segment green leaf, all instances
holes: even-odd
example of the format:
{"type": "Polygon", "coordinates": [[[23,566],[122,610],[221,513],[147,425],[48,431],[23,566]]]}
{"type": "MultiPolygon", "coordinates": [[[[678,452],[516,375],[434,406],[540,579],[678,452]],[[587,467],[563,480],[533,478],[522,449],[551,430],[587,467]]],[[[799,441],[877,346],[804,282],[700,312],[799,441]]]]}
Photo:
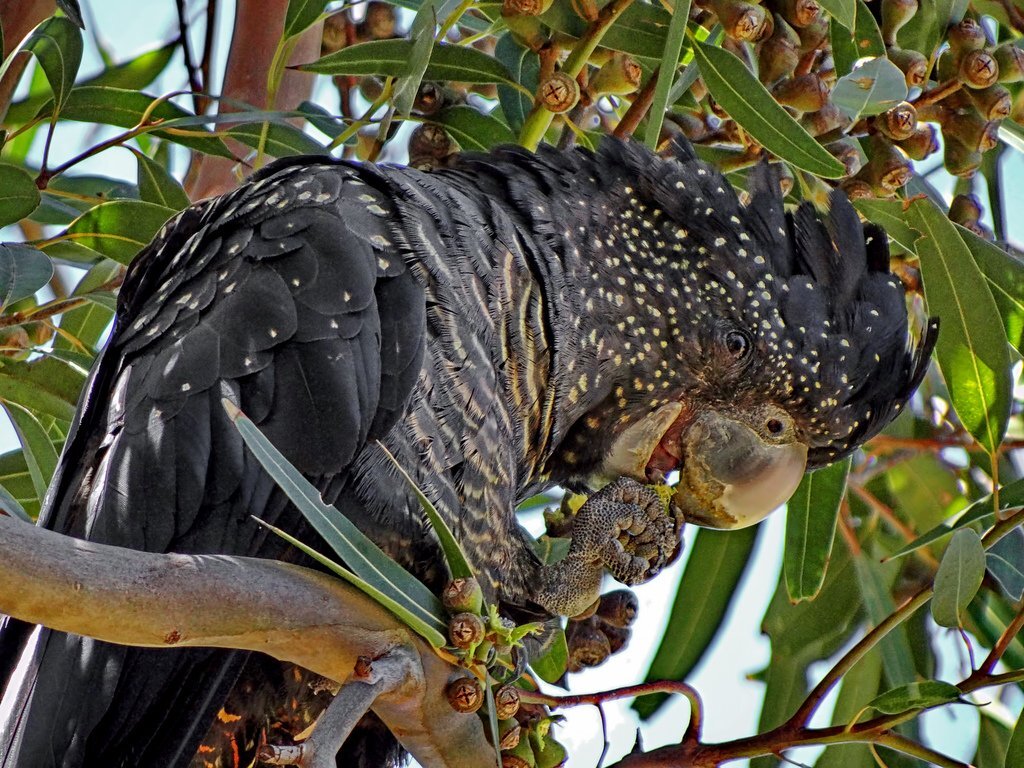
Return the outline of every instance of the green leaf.
{"type": "Polygon", "coordinates": [[[121,273],[122,265],[107,258],[92,267],[81,279],[72,292],[73,296],[87,296],[91,299],[88,304],[63,314],[60,320],[61,335],[56,338],[53,345],[55,350],[66,351],[78,349],[67,336],[79,341],[88,351],[94,355],[97,346],[113,318],[114,312],[114,298],[112,289],[103,294],[93,293],[102,286],[107,284],[121,273]]]}
{"type": "MultiPolygon", "coordinates": [[[[60,115],[62,119],[130,128],[136,126],[157,98],[135,90],[100,86],[74,88],[63,107],[60,115]]],[[[220,139],[211,135],[202,126],[194,126],[189,129],[189,135],[154,128],[153,134],[172,142],[208,154],[229,158],[235,158],[220,139]]],[[[178,118],[196,117],[192,113],[168,101],[162,101],[149,113],[152,119],[167,121],[178,118]]],[[[52,113],[54,106],[52,99],[40,109],[39,117],[47,117],[52,113]]]]}
{"type": "Polygon", "coordinates": [[[908,90],[904,73],[884,56],[867,60],[839,79],[831,94],[831,101],[854,122],[864,116],[879,115],[907,98],[908,90]]]}
{"type": "Polygon", "coordinates": [[[56,467],[58,459],[58,454],[45,428],[34,413],[21,405],[7,400],[0,394],[0,401],[10,418],[22,447],[36,497],[41,501],[45,494],[56,467]]]}
{"type": "Polygon", "coordinates": [[[659,139],[674,77],[676,75],[685,38],[691,3],[690,0],[684,0],[674,6],[658,71],[654,95],[651,104],[644,142],[652,150],[656,149],[659,139]]]}
{"type": "Polygon", "coordinates": [[[283,530],[258,518],[253,518],[256,522],[265,527],[363,592],[394,614],[408,626],[419,634],[435,648],[443,647],[447,641],[445,634],[437,629],[433,623],[424,620],[419,612],[409,609],[407,602],[394,599],[388,592],[380,590],[372,584],[283,530]]]}
{"type": "MultiPolygon", "coordinates": [[[[9,516],[18,517],[24,521],[29,523],[33,523],[33,519],[13,495],[0,483],[0,513],[5,513],[9,516]]],[[[0,40],[0,45],[2,45],[2,40],[0,40]]]]}
{"type": "Polygon", "coordinates": [[[1024,595],[1024,530],[1016,528],[998,541],[986,552],[986,562],[987,568],[1007,595],[1015,601],[1020,601],[1024,595]]]}
{"type": "Polygon", "coordinates": [[[395,467],[413,492],[430,522],[439,540],[447,562],[451,578],[456,579],[475,577],[475,571],[466,557],[454,535],[431,501],[426,496],[408,473],[400,464],[396,458],[379,440],[378,445],[395,467]]]}
{"type": "MultiPolygon", "coordinates": [[[[698,530],[669,615],[668,625],[646,675],[646,680],[683,680],[699,662],[714,638],[737,592],[736,588],[747,566],[761,526],[725,532],[702,528],[698,530]]],[[[637,699],[632,706],[644,720],[653,715],[667,698],[663,695],[653,695],[637,699]]]]}
{"type": "Polygon", "coordinates": [[[34,485],[28,467],[25,452],[19,447],[4,454],[0,455],[0,484],[26,512],[32,518],[37,517],[40,509],[40,497],[36,494],[34,485]]]}
{"type": "Polygon", "coordinates": [[[306,154],[327,154],[326,147],[298,128],[289,124],[279,122],[257,123],[235,124],[225,131],[228,135],[257,150],[263,141],[263,151],[276,158],[306,154]]]}
{"type": "Polygon", "coordinates": [[[901,200],[886,200],[870,198],[864,198],[853,201],[855,208],[869,220],[882,226],[891,239],[911,254],[916,254],[916,245],[919,235],[907,222],[904,207],[905,203],[901,200]]]}
{"type": "MultiPolygon", "coordinates": [[[[413,43],[405,39],[390,39],[365,42],[346,47],[300,68],[305,71],[331,75],[373,75],[399,77],[405,74],[413,51],[413,43]]],[[[519,86],[506,67],[496,59],[472,47],[440,43],[433,46],[423,78],[432,81],[456,81],[475,84],[490,83],[505,84],[515,87],[519,86]]]]}
{"type": "Polygon", "coordinates": [[[15,223],[28,216],[36,209],[40,201],[40,193],[31,175],[22,168],[5,164],[0,164],[0,227],[15,223]]]}
{"type": "Polygon", "coordinates": [[[972,762],[978,768],[1004,768],[1006,755],[1010,738],[1012,733],[1009,727],[988,713],[987,708],[981,708],[977,749],[972,762]]]}
{"type": "Polygon", "coordinates": [[[973,529],[963,528],[954,534],[942,558],[934,582],[934,596],[931,603],[932,617],[938,625],[951,628],[962,627],[962,616],[968,605],[978,592],[984,576],[986,559],[984,547],[979,536],[973,529]]]}
{"type": "MultiPolygon", "coordinates": [[[[495,59],[507,69],[512,79],[518,82],[529,92],[537,92],[540,65],[538,54],[519,44],[511,33],[506,33],[499,38],[495,50],[495,59]]],[[[524,122],[532,107],[532,99],[521,91],[505,83],[499,83],[498,88],[499,104],[512,132],[516,134],[520,131],[524,122]]]]}
{"type": "Polygon", "coordinates": [[[869,706],[884,714],[893,715],[913,710],[926,709],[961,701],[962,693],[956,686],[946,682],[935,680],[910,683],[887,691],[870,702],[869,706]]]}
{"type": "Polygon", "coordinates": [[[289,0],[282,37],[286,39],[294,35],[300,34],[314,23],[324,11],[328,0],[289,0]]]}
{"type": "MultiPolygon", "coordinates": [[[[854,667],[843,676],[832,719],[832,724],[846,726],[859,717],[863,710],[865,701],[869,701],[877,696],[881,681],[882,661],[880,652],[876,648],[866,654],[854,667]]],[[[828,747],[815,764],[815,768],[877,768],[868,748],[862,745],[836,745],[828,747]]]]}
{"type": "Polygon", "coordinates": [[[13,403],[31,410],[36,414],[43,414],[62,421],[69,422],[74,418],[77,392],[60,391],[60,381],[42,381],[32,373],[33,367],[39,363],[17,363],[12,361],[0,369],[0,402],[13,403]]]}
{"type": "Polygon", "coordinates": [[[436,12],[437,0],[427,0],[416,13],[408,35],[413,45],[403,75],[396,80],[392,98],[397,114],[403,117],[408,116],[412,109],[418,91],[431,56],[431,52],[435,44],[434,36],[437,25],[436,12]]]}
{"type": "Polygon", "coordinates": [[[832,548],[840,504],[845,493],[847,476],[852,461],[847,459],[806,475],[787,505],[784,571],[788,593],[793,602],[815,599],[824,583],[826,569],[832,548]]]}
{"type": "Polygon", "coordinates": [[[30,219],[41,224],[51,224],[65,227],[78,217],[100,202],[117,199],[139,199],[138,187],[122,180],[96,175],[75,175],[70,173],[61,175],[51,180],[43,192],[40,206],[31,214],[30,219]]]}
{"type": "Polygon", "coordinates": [[[547,652],[536,659],[531,659],[530,668],[543,680],[552,684],[556,683],[565,673],[568,662],[568,649],[564,631],[559,627],[552,643],[547,652]]]}
{"type": "MultiPolygon", "coordinates": [[[[106,86],[122,89],[139,90],[151,84],[165,69],[179,48],[178,42],[173,42],[155,49],[147,51],[126,62],[108,67],[98,74],[81,82],[77,87],[106,86]]],[[[11,105],[5,119],[5,123],[18,125],[27,122],[35,116],[50,97],[49,89],[42,88],[31,88],[26,98],[11,105]]]]}
{"type": "Polygon", "coordinates": [[[856,0],[820,0],[820,4],[831,17],[841,25],[850,31],[854,29],[857,10],[857,4],[856,0]]]}
{"type": "Polygon", "coordinates": [[[0,243],[0,309],[20,300],[31,296],[47,285],[53,274],[53,264],[48,256],[35,248],[24,244],[14,243],[0,243]]]}
{"type": "Polygon", "coordinates": [[[514,143],[515,137],[509,128],[493,116],[482,113],[467,105],[459,105],[447,109],[432,117],[431,121],[443,125],[450,135],[465,150],[485,151],[501,144],[514,143]]]}
{"type": "Polygon", "coordinates": [[[936,357],[949,391],[952,404],[964,426],[987,451],[994,452],[1005,434],[1010,411],[1012,382],[1007,338],[1001,324],[991,322],[998,314],[998,309],[970,250],[946,215],[927,200],[917,200],[909,205],[906,221],[923,235],[917,243],[926,300],[931,313],[939,316],[942,324],[936,348],[936,357]]]}
{"type": "Polygon", "coordinates": [[[68,250],[62,247],[65,242],[88,249],[126,265],[148,244],[163,225],[176,211],[148,202],[125,200],[118,200],[100,204],[78,218],[62,233],[43,247],[46,253],[52,257],[64,255],[68,250]]]}
{"type": "MultiPolygon", "coordinates": [[[[890,555],[889,560],[895,559],[941,539],[949,534],[966,526],[976,523],[987,525],[994,519],[993,501],[991,495],[987,495],[966,508],[953,524],[944,523],[935,527],[890,555]]],[[[1000,491],[1000,509],[1004,512],[1024,505],[1024,478],[1002,487],[1000,491]]]]}
{"type": "MultiPolygon", "coordinates": [[[[671,15],[659,5],[644,3],[633,3],[622,12],[601,38],[601,47],[628,53],[636,57],[648,59],[652,65],[661,60],[666,44],[667,31],[671,25],[671,15]]],[[[553,30],[575,38],[585,35],[589,25],[575,10],[571,0],[556,0],[547,11],[538,18],[553,30]]]]}
{"type": "Polygon", "coordinates": [[[871,11],[862,0],[856,0],[856,19],[855,28],[851,31],[834,24],[829,26],[834,60],[837,74],[841,76],[850,72],[855,62],[864,57],[880,57],[886,55],[886,50],[877,21],[871,11]]]}
{"type": "Polygon", "coordinates": [[[56,5],[79,29],[84,29],[84,22],[78,0],[56,0],[56,5]]]}
{"type": "Polygon", "coordinates": [[[19,53],[23,51],[31,52],[36,58],[49,84],[59,112],[72,89],[81,61],[83,48],[80,30],[68,19],[61,17],[52,17],[43,21],[33,29],[21,44],[6,59],[0,67],[0,81],[19,53]]]}
{"type": "Polygon", "coordinates": [[[1024,264],[1019,257],[1012,255],[968,230],[958,226],[959,231],[984,276],[998,308],[1010,344],[1024,355],[1024,264]]]}
{"type": "Polygon", "coordinates": [[[958,23],[963,17],[966,6],[961,0],[932,0],[920,4],[918,10],[906,25],[900,29],[897,39],[899,47],[919,51],[930,59],[945,38],[948,27],[952,24],[958,23]]]}
{"type": "Polygon", "coordinates": [[[187,207],[190,203],[189,199],[182,186],[161,164],[134,148],[130,148],[137,159],[138,165],[138,171],[137,175],[139,192],[142,200],[148,202],[177,211],[187,207]]]}
{"type": "Polygon", "coordinates": [[[1024,765],[1024,716],[1018,718],[1008,745],[1005,760],[1005,768],[1018,768],[1024,765]]]}
{"type": "Polygon", "coordinates": [[[447,628],[443,619],[444,611],[440,601],[426,586],[386,555],[340,511],[324,503],[318,490],[286,460],[251,420],[244,416],[235,406],[225,399],[223,405],[252,453],[315,529],[356,575],[418,617],[418,620],[432,627],[443,636],[447,628]]]}
{"type": "MultiPolygon", "coordinates": [[[[867,610],[869,620],[876,626],[886,619],[896,608],[891,593],[891,580],[896,570],[890,568],[886,574],[877,562],[860,552],[853,559],[864,606],[867,610]]],[[[893,684],[901,684],[913,681],[916,676],[913,655],[905,625],[901,625],[896,627],[879,642],[886,679],[893,684]]]]}
{"type": "Polygon", "coordinates": [[[695,41],[692,49],[707,88],[718,103],[736,122],[766,149],[801,169],[825,178],[841,178],[845,173],[844,166],[810,136],[771,95],[736,56],[721,48],[695,41]]]}

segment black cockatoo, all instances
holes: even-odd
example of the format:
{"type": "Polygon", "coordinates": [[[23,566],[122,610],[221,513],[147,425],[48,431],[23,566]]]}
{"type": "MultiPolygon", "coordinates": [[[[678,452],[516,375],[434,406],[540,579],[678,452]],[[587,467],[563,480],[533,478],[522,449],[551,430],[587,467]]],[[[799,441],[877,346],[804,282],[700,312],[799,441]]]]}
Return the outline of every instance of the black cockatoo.
{"type": "MultiPolygon", "coordinates": [[[[301,517],[248,452],[220,404],[224,397],[238,405],[312,482],[387,552],[423,579],[438,583],[437,541],[378,440],[394,454],[445,517],[495,600],[543,613],[570,615],[594,602],[604,568],[628,584],[650,577],[678,552],[681,521],[726,528],[755,522],[787,499],[805,473],[848,455],[896,416],[923,377],[937,331],[933,323],[912,334],[902,285],[891,275],[885,233],[861,223],[845,196],[834,194],[824,220],[808,203],[786,213],[776,179],[766,163],[753,171],[745,204],[723,176],[679,143],[670,158],[609,138],[596,152],[507,149],[461,156],[435,173],[302,157],[276,162],[232,193],[194,205],[172,220],[131,266],[121,291],[114,329],[93,370],[42,514],[40,524],[75,537],[151,551],[286,557],[286,545],[252,521],[254,515],[304,536],[301,517]],[[554,484],[599,492],[577,515],[569,556],[553,566],[542,566],[514,513],[517,503],[554,484]],[[679,470],[671,515],[651,486],[679,470]]],[[[25,626],[11,621],[0,636],[0,682],[21,656],[28,680],[5,691],[15,713],[2,729],[0,764],[9,768],[229,765],[236,749],[244,766],[259,732],[281,716],[282,701],[316,698],[276,662],[235,650],[126,648],[46,630],[27,646],[25,626]],[[217,747],[229,722],[231,749],[217,747]]]]}

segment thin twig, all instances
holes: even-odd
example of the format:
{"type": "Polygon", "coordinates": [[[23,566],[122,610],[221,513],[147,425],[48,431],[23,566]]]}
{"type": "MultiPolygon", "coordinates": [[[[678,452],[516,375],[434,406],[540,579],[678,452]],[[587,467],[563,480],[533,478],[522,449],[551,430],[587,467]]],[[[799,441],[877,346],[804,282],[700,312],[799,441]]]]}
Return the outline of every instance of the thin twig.
{"type": "Polygon", "coordinates": [[[640,122],[647,114],[652,104],[657,84],[660,67],[651,74],[643,89],[638,92],[628,109],[614,129],[614,137],[621,138],[632,136],[640,122]]]}
{"type": "Polygon", "coordinates": [[[1000,636],[979,668],[971,676],[981,675],[990,676],[996,665],[1004,654],[1011,643],[1024,626],[1024,602],[1019,604],[1017,614],[1000,636]]]}
{"type": "Polygon", "coordinates": [[[200,83],[198,70],[193,59],[188,37],[188,29],[187,12],[185,0],[176,0],[176,4],[179,33],[179,42],[183,55],[184,63],[189,83],[189,87],[192,93],[193,106],[196,114],[200,114],[201,112],[198,94],[204,89],[200,83]]]}

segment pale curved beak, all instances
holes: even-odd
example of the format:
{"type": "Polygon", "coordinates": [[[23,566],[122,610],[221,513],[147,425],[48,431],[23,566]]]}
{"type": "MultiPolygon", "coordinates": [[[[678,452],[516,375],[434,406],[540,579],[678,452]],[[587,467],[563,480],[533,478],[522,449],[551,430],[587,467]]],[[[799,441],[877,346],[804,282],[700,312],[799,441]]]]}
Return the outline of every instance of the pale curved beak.
{"type": "Polygon", "coordinates": [[[683,513],[686,522],[707,527],[725,529],[741,528],[757,523],[788,500],[796,490],[805,472],[807,460],[807,446],[794,440],[782,443],[765,442],[751,427],[712,411],[700,417],[689,429],[685,438],[683,464],[673,498],[683,513]]]}

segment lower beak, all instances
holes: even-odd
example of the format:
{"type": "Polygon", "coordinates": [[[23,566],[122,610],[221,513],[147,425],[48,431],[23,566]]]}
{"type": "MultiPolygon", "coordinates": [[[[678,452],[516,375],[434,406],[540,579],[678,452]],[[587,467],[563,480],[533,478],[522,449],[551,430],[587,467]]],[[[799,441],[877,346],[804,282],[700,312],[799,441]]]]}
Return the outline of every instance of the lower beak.
{"type": "Polygon", "coordinates": [[[688,523],[719,529],[742,528],[758,522],[789,499],[795,491],[805,472],[807,460],[807,446],[796,441],[778,444],[765,442],[752,428],[712,411],[698,418],[688,429],[683,446],[684,453],[680,478],[673,497],[688,523]]]}

